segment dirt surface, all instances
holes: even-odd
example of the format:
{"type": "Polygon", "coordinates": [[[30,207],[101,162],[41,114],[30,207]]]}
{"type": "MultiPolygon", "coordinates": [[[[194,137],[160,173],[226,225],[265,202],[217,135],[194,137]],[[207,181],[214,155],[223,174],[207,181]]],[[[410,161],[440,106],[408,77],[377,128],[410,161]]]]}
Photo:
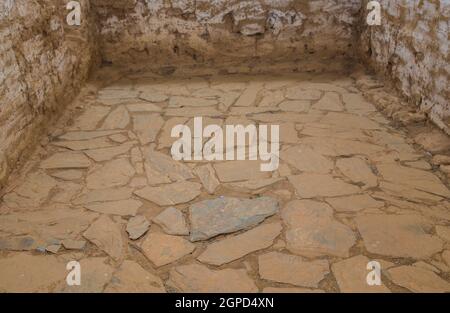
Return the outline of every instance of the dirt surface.
{"type": "Polygon", "coordinates": [[[150,73],[135,73],[122,76],[108,69],[96,76],[109,78],[90,82],[83,91],[21,171],[11,177],[0,203],[0,291],[80,291],[103,292],[131,291],[154,292],[282,291],[293,292],[344,292],[449,291],[450,208],[447,176],[449,140],[439,133],[429,136],[408,132],[376,110],[381,106],[362,97],[376,86],[369,78],[352,75],[267,74],[263,75],[220,75],[210,69],[181,77],[171,77],[150,73]],[[260,161],[175,162],[170,155],[172,126],[180,124],[192,125],[195,116],[202,116],[204,125],[257,124],[280,125],[280,166],[273,172],[259,172],[260,161]],[[77,260],[81,266],[81,286],[66,286],[67,262],[77,260]],[[382,286],[369,286],[366,282],[368,262],[376,260],[381,266],[382,286]]]}

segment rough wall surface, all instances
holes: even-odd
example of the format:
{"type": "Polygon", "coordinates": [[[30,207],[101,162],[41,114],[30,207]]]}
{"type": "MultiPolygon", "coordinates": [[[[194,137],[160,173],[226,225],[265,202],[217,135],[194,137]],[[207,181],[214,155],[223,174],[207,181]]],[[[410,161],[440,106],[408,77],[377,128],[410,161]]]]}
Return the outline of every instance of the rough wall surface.
{"type": "Polygon", "coordinates": [[[246,59],[259,60],[306,60],[317,61],[326,66],[325,60],[351,56],[353,51],[354,24],[358,19],[361,0],[312,0],[308,1],[290,0],[149,0],[97,0],[95,4],[101,31],[101,48],[104,61],[116,64],[133,62],[142,65],[185,63],[207,63],[240,62],[246,59]]]}
{"type": "MultiPolygon", "coordinates": [[[[0,5],[0,185],[14,165],[28,146],[35,146],[34,140],[44,127],[47,120],[60,110],[75,96],[83,82],[87,77],[95,52],[93,24],[82,20],[81,26],[68,26],[66,22],[67,11],[65,6],[67,1],[53,0],[42,1],[36,0],[1,0],[0,5]]],[[[82,17],[89,17],[89,0],[82,0],[82,17]]]]}
{"type": "MultiPolygon", "coordinates": [[[[361,37],[361,45],[363,61],[379,72],[384,73],[387,78],[393,80],[397,88],[413,103],[419,106],[423,110],[429,113],[430,118],[444,129],[450,116],[450,106],[448,101],[450,94],[449,75],[450,77],[449,40],[448,36],[450,13],[450,0],[381,0],[382,12],[381,26],[367,26],[364,22],[361,37]]],[[[362,5],[366,7],[367,0],[362,5]]]]}

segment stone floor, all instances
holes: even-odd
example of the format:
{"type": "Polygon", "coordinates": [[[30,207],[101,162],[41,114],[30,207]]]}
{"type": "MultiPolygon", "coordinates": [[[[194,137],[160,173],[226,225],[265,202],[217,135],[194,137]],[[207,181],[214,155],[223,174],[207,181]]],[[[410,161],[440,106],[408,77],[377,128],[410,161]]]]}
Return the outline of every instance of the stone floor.
{"type": "MultiPolygon", "coordinates": [[[[364,84],[347,76],[267,75],[263,76],[237,75],[212,76],[180,79],[131,74],[95,91],[87,92],[74,104],[69,118],[63,118],[31,158],[11,180],[2,197],[0,221],[0,291],[86,292],[355,292],[450,291],[450,193],[445,176],[431,160],[431,156],[366,100],[359,89],[364,84]],[[279,168],[273,172],[260,172],[258,161],[176,162],[170,156],[172,126],[179,124],[191,125],[194,116],[202,116],[204,124],[280,124],[281,159],[279,168]],[[67,262],[78,260],[81,266],[81,286],[66,285],[67,262]],[[369,286],[366,282],[369,261],[377,261],[381,264],[382,286],[369,286]]],[[[436,154],[432,160],[449,165],[449,156],[436,154]]]]}

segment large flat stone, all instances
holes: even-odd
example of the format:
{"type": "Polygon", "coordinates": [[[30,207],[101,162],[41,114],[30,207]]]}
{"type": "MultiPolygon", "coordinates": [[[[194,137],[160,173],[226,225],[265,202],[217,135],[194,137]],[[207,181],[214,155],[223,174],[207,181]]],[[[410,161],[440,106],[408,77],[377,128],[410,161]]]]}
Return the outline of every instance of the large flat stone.
{"type": "Polygon", "coordinates": [[[129,234],[129,238],[133,240],[137,240],[138,239],[146,233],[150,227],[150,223],[148,221],[145,216],[136,216],[131,218],[130,218],[127,224],[126,229],[127,233],[129,234]]]}
{"type": "Polygon", "coordinates": [[[331,160],[324,156],[307,146],[302,145],[300,146],[294,146],[280,152],[280,158],[293,166],[299,170],[303,172],[308,172],[325,174],[330,172],[334,168],[334,164],[331,160]]]}
{"type": "Polygon", "coordinates": [[[115,260],[117,261],[122,258],[123,250],[123,240],[120,226],[111,220],[111,218],[105,215],[103,215],[95,221],[84,233],[83,236],[94,244],[100,249],[104,251],[115,260]]]}
{"type": "Polygon", "coordinates": [[[221,234],[230,233],[244,229],[248,229],[255,226],[260,223],[266,218],[274,214],[278,211],[278,201],[269,197],[264,197],[253,199],[242,199],[226,197],[221,197],[213,200],[205,200],[194,204],[190,206],[189,210],[191,225],[191,241],[205,240],[221,234]]]}
{"type": "Polygon", "coordinates": [[[205,266],[197,264],[193,264],[174,267],[176,268],[171,269],[169,279],[167,285],[180,292],[207,293],[225,293],[248,292],[257,292],[258,290],[255,284],[243,269],[234,269],[212,270],[205,266]]]}
{"type": "Polygon", "coordinates": [[[329,265],[327,260],[305,261],[302,257],[276,252],[269,252],[258,257],[259,273],[262,279],[283,283],[306,287],[318,287],[319,282],[329,273],[329,265]]]}
{"type": "Polygon", "coordinates": [[[11,208],[28,207],[37,207],[44,203],[49,196],[51,191],[57,186],[57,181],[43,172],[35,172],[28,175],[23,183],[22,183],[10,193],[6,194],[3,198],[3,200],[7,206],[11,208]]]}
{"type": "Polygon", "coordinates": [[[81,275],[81,285],[68,286],[65,280],[57,289],[58,292],[71,293],[100,293],[104,291],[105,286],[111,279],[114,271],[113,267],[107,264],[107,258],[103,257],[91,257],[89,258],[83,259],[80,261],[81,275]]]}
{"type": "Polygon", "coordinates": [[[376,187],[378,183],[377,177],[372,171],[366,162],[362,159],[358,157],[354,157],[350,158],[346,158],[340,159],[336,161],[336,167],[347,177],[353,182],[361,185],[365,188],[376,187]]]}
{"type": "Polygon", "coordinates": [[[383,201],[378,201],[366,194],[359,195],[354,195],[332,198],[327,198],[326,201],[329,204],[338,212],[354,212],[361,211],[367,209],[375,209],[383,207],[384,205],[383,201]]]}
{"type": "Polygon", "coordinates": [[[118,160],[113,160],[106,163],[89,174],[86,179],[86,184],[89,189],[104,189],[114,187],[122,186],[128,183],[131,178],[135,174],[135,170],[130,163],[128,159],[116,159],[118,160]]]}
{"type": "Polygon", "coordinates": [[[331,197],[347,195],[356,194],[360,192],[360,188],[354,185],[349,184],[338,178],[334,178],[333,176],[325,174],[315,174],[306,173],[298,175],[288,177],[289,181],[294,187],[298,195],[303,198],[326,197],[331,197]]]}
{"type": "Polygon", "coordinates": [[[159,267],[173,262],[187,255],[192,253],[195,249],[195,245],[186,240],[178,236],[174,236],[158,233],[149,233],[142,244],[141,248],[144,254],[155,266],[159,267]]]}
{"type": "Polygon", "coordinates": [[[97,162],[101,162],[110,160],[118,156],[126,153],[132,148],[134,144],[132,143],[125,143],[123,144],[118,146],[89,150],[84,151],[84,153],[92,159],[97,162]]]}
{"type": "Polygon", "coordinates": [[[272,245],[276,237],[280,235],[282,227],[279,223],[273,223],[261,225],[244,233],[215,242],[207,246],[206,250],[197,258],[201,262],[219,266],[239,259],[250,253],[267,248],[272,245]]]}
{"type": "Polygon", "coordinates": [[[398,184],[409,186],[416,189],[449,198],[450,196],[450,190],[441,182],[439,178],[432,173],[427,171],[402,166],[392,163],[387,164],[381,164],[376,166],[380,174],[385,180],[398,184]]]}
{"type": "Polygon", "coordinates": [[[367,266],[370,261],[366,256],[360,255],[332,264],[332,272],[335,277],[341,292],[348,293],[372,293],[391,292],[384,284],[380,285],[369,285],[367,282],[367,275],[369,274],[369,270],[367,270],[367,266]]]}
{"type": "Polygon", "coordinates": [[[131,198],[133,189],[129,187],[121,187],[117,188],[98,189],[92,190],[86,190],[80,195],[72,201],[74,204],[78,205],[95,202],[113,201],[124,200],[131,198]]]}
{"type": "Polygon", "coordinates": [[[176,235],[189,235],[189,230],[185,219],[181,211],[173,207],[169,207],[155,217],[152,221],[157,224],[160,225],[167,234],[176,235]]]}
{"type": "Polygon", "coordinates": [[[254,180],[266,178],[270,177],[270,172],[265,172],[261,171],[260,167],[261,161],[228,161],[228,162],[213,164],[219,179],[222,182],[231,182],[249,180],[254,180]]]}
{"type": "Polygon", "coordinates": [[[111,201],[96,203],[92,203],[85,205],[85,208],[99,213],[114,215],[127,216],[135,216],[138,209],[142,206],[142,202],[137,200],[131,199],[126,200],[111,201]]]}
{"type": "Polygon", "coordinates": [[[393,283],[400,286],[405,288],[413,292],[422,293],[435,293],[450,292],[450,283],[441,278],[436,274],[432,271],[420,267],[412,266],[400,266],[388,270],[389,276],[393,283]]]}
{"type": "Polygon", "coordinates": [[[164,176],[168,176],[172,181],[182,181],[194,178],[194,176],[191,169],[181,161],[175,161],[171,156],[155,151],[152,149],[145,149],[144,153],[144,157],[146,161],[146,165],[151,171],[159,173],[164,176]]]}
{"type": "Polygon", "coordinates": [[[11,292],[15,293],[26,292],[49,292],[53,291],[54,285],[61,281],[64,281],[67,273],[65,268],[66,264],[59,261],[55,256],[35,256],[21,253],[19,254],[14,254],[0,259],[0,289],[4,292],[11,292]]]}
{"type": "Polygon", "coordinates": [[[162,185],[158,187],[151,187],[149,186],[134,192],[137,196],[155,203],[156,204],[162,206],[167,206],[179,204],[188,202],[196,198],[201,192],[201,186],[199,183],[183,181],[165,185],[162,185]]]}
{"type": "Polygon", "coordinates": [[[364,242],[364,245],[369,252],[390,257],[397,257],[421,259],[425,259],[442,250],[443,246],[443,242],[437,237],[427,233],[426,229],[431,229],[431,225],[423,218],[417,215],[405,214],[397,215],[375,214],[364,216],[360,216],[356,218],[356,224],[364,242]]]}
{"type": "Polygon", "coordinates": [[[119,107],[112,111],[106,118],[102,125],[101,129],[105,130],[116,129],[123,129],[127,127],[130,122],[130,116],[128,110],[123,106],[119,106],[119,107]]]}
{"type": "Polygon", "coordinates": [[[71,152],[62,152],[60,153],[56,153],[40,163],[40,168],[47,169],[57,169],[68,168],[79,169],[88,168],[91,163],[87,157],[81,153],[71,152]]]}
{"type": "Polygon", "coordinates": [[[343,257],[348,257],[350,248],[356,243],[356,237],[350,228],[333,218],[333,209],[324,203],[308,200],[295,200],[287,204],[287,205],[282,211],[282,218],[287,227],[286,235],[287,249],[293,253],[311,257],[321,256],[325,255],[343,257]]]}
{"type": "Polygon", "coordinates": [[[133,116],[133,128],[142,146],[155,141],[158,134],[164,123],[164,121],[161,116],[162,115],[155,113],[150,114],[142,114],[133,116]]]}
{"type": "Polygon", "coordinates": [[[216,177],[214,169],[211,164],[207,164],[202,166],[196,167],[194,171],[197,176],[198,176],[204,187],[207,191],[208,193],[213,194],[214,192],[220,184],[220,183],[216,177]]]}
{"type": "Polygon", "coordinates": [[[165,291],[164,284],[160,278],[144,269],[136,262],[129,260],[125,260],[120,267],[114,274],[111,281],[108,285],[105,290],[106,293],[164,293],[165,291]]]}

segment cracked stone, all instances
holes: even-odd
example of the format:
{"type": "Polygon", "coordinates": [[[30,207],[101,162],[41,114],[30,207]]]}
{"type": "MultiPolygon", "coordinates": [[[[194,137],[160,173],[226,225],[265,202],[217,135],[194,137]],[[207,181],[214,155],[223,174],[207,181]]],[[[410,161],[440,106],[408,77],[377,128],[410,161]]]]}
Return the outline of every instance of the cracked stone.
{"type": "Polygon", "coordinates": [[[146,149],[144,156],[146,163],[150,170],[154,171],[159,172],[161,177],[167,176],[173,181],[182,181],[194,178],[194,176],[191,169],[180,161],[175,161],[172,157],[162,153],[155,151],[151,149],[146,149]]]}
{"type": "Polygon", "coordinates": [[[131,112],[161,112],[162,110],[159,106],[152,103],[144,102],[140,102],[142,103],[135,103],[126,105],[127,109],[131,112]]]}
{"type": "Polygon", "coordinates": [[[109,142],[107,138],[103,137],[98,138],[79,141],[55,141],[51,143],[56,146],[65,148],[76,151],[89,150],[109,147],[113,146],[113,144],[109,142]]]}
{"type": "Polygon", "coordinates": [[[232,233],[240,230],[252,228],[260,223],[268,217],[273,215],[278,212],[278,204],[277,200],[269,197],[264,197],[253,199],[242,199],[227,197],[221,197],[215,199],[202,201],[191,205],[189,209],[189,213],[191,224],[191,235],[190,240],[193,241],[205,240],[221,234],[232,233]]]}
{"type": "Polygon", "coordinates": [[[346,108],[348,112],[355,113],[367,113],[376,111],[376,108],[370,103],[366,101],[364,97],[360,94],[347,93],[343,93],[342,95],[345,107],[346,108]]]}
{"type": "Polygon", "coordinates": [[[131,198],[133,189],[128,187],[121,187],[119,188],[98,189],[96,190],[86,191],[78,197],[72,201],[74,204],[79,205],[94,202],[114,201],[121,200],[125,200],[131,198]]]}
{"type": "Polygon", "coordinates": [[[40,168],[47,169],[60,169],[64,168],[81,169],[88,168],[91,163],[87,157],[81,153],[67,152],[63,152],[59,153],[55,153],[50,157],[40,163],[40,168]]]}
{"type": "Polygon", "coordinates": [[[128,159],[116,159],[118,160],[113,160],[106,163],[92,172],[87,175],[86,182],[88,189],[102,189],[114,187],[122,186],[128,183],[131,177],[135,175],[135,170],[130,163],[128,159]]]}
{"type": "Polygon", "coordinates": [[[190,292],[197,293],[214,292],[219,293],[242,292],[253,293],[259,291],[255,284],[243,269],[232,269],[212,270],[205,266],[197,264],[191,264],[174,267],[170,270],[169,279],[167,285],[181,292],[190,292]]]}
{"type": "Polygon", "coordinates": [[[356,219],[356,225],[363,239],[364,245],[369,252],[392,257],[399,257],[421,259],[425,259],[442,250],[443,243],[438,237],[428,234],[426,230],[430,230],[431,226],[425,219],[417,215],[404,214],[400,215],[373,214],[366,216],[358,216],[356,219]]]}
{"type": "Polygon", "coordinates": [[[207,165],[200,166],[195,168],[194,171],[195,173],[199,178],[204,187],[207,191],[209,194],[213,194],[217,188],[220,184],[220,183],[216,177],[214,169],[211,164],[207,164],[207,165]]]}
{"type": "Polygon", "coordinates": [[[18,254],[14,254],[0,259],[0,290],[7,292],[51,292],[55,284],[65,279],[67,274],[66,269],[66,264],[61,262],[54,256],[37,256],[22,253],[18,254]]]}
{"type": "Polygon", "coordinates": [[[142,206],[142,202],[132,199],[127,199],[129,200],[108,201],[109,202],[92,203],[85,205],[86,209],[100,213],[113,215],[128,216],[135,216],[138,210],[142,206]]]}
{"type": "Polygon", "coordinates": [[[334,92],[326,92],[322,98],[312,106],[312,108],[317,110],[334,111],[343,111],[344,107],[340,98],[339,94],[334,92]]]}
{"type": "Polygon", "coordinates": [[[434,154],[445,151],[450,149],[450,139],[447,135],[442,132],[438,130],[435,130],[431,132],[425,132],[418,135],[414,138],[415,142],[420,145],[426,150],[434,154]]]}
{"type": "Polygon", "coordinates": [[[169,99],[169,98],[166,94],[155,91],[151,90],[153,91],[143,91],[139,97],[141,99],[152,102],[157,103],[163,102],[169,99]]]}
{"type": "Polygon", "coordinates": [[[311,257],[327,255],[342,257],[348,257],[350,248],[355,244],[356,240],[355,235],[350,228],[334,219],[332,208],[324,203],[308,200],[295,200],[287,204],[287,205],[282,211],[282,218],[287,227],[286,235],[287,249],[293,253],[311,257]]]}
{"type": "Polygon", "coordinates": [[[322,97],[322,92],[318,90],[312,89],[305,90],[297,87],[291,87],[286,90],[286,98],[290,99],[291,100],[318,100],[322,97]]]}
{"type": "Polygon", "coordinates": [[[241,182],[229,183],[225,185],[227,187],[238,191],[242,191],[256,193],[262,192],[260,191],[265,188],[273,185],[280,181],[284,180],[284,178],[266,178],[268,179],[254,180],[247,181],[241,182]]]}
{"type": "Polygon", "coordinates": [[[120,143],[126,143],[124,142],[128,141],[128,137],[126,135],[118,133],[119,134],[114,134],[109,136],[109,140],[110,139],[115,142],[120,143]]]}
{"type": "Polygon", "coordinates": [[[238,235],[226,238],[222,240],[214,242],[208,245],[205,251],[197,257],[200,262],[219,266],[239,259],[253,252],[267,248],[273,244],[275,239],[280,235],[282,228],[279,223],[273,223],[269,224],[264,224],[238,235]]]}
{"type": "Polygon", "coordinates": [[[133,128],[142,146],[155,141],[158,134],[164,123],[164,121],[160,114],[155,113],[153,114],[147,114],[137,115],[133,116],[133,128]]]}
{"type": "Polygon", "coordinates": [[[23,207],[36,207],[42,205],[47,199],[50,193],[57,185],[57,181],[44,173],[40,172],[36,172],[28,175],[25,181],[18,187],[13,190],[15,192],[6,194],[3,198],[3,200],[7,206],[12,208],[23,207]]]}
{"type": "Polygon", "coordinates": [[[327,198],[326,201],[329,204],[338,212],[355,212],[367,209],[376,209],[384,207],[384,202],[376,200],[366,194],[362,194],[360,195],[356,195],[346,196],[334,198],[327,198]]]}
{"type": "Polygon", "coordinates": [[[302,145],[300,146],[294,146],[280,152],[280,156],[283,161],[285,161],[299,170],[303,172],[311,172],[325,174],[330,172],[334,167],[333,162],[324,156],[317,152],[307,146],[302,145]]]}
{"type": "Polygon", "coordinates": [[[108,115],[102,125],[101,129],[105,130],[116,129],[123,129],[127,127],[130,122],[130,116],[127,109],[123,106],[120,106],[117,108],[108,115]]]}
{"type": "Polygon", "coordinates": [[[165,110],[165,116],[169,116],[190,117],[196,117],[200,116],[205,117],[220,117],[223,113],[212,107],[188,107],[186,108],[169,108],[165,110]]]}
{"type": "Polygon", "coordinates": [[[436,234],[441,238],[448,242],[450,242],[450,227],[448,226],[442,226],[438,225],[434,228],[436,229],[436,234]]]}
{"type": "Polygon", "coordinates": [[[139,215],[141,216],[136,216],[129,219],[128,224],[127,222],[126,230],[129,235],[129,239],[136,240],[143,236],[148,230],[150,228],[150,224],[148,220],[147,220],[145,216],[139,215]]]}
{"type": "Polygon", "coordinates": [[[188,117],[172,117],[165,122],[158,140],[158,149],[161,149],[171,147],[173,143],[178,139],[174,137],[171,137],[171,132],[173,128],[177,125],[183,125],[188,121],[188,117]]]}
{"type": "Polygon", "coordinates": [[[17,237],[8,237],[0,238],[0,251],[2,250],[13,251],[28,251],[36,249],[38,246],[38,244],[33,237],[29,236],[21,236],[17,237]]]}
{"type": "Polygon", "coordinates": [[[370,130],[377,130],[383,128],[379,124],[372,120],[364,116],[357,115],[348,113],[344,113],[330,112],[323,117],[320,122],[326,124],[337,126],[341,128],[350,128],[370,130]]]}
{"type": "Polygon", "coordinates": [[[62,241],[62,245],[63,245],[65,249],[70,250],[83,250],[86,244],[86,241],[82,240],[80,240],[66,239],[62,241]]]}
{"type": "Polygon", "coordinates": [[[144,254],[154,265],[158,267],[169,264],[183,257],[192,253],[195,249],[195,245],[184,239],[180,237],[174,236],[158,233],[149,233],[142,244],[141,248],[144,254]]]}
{"type": "Polygon", "coordinates": [[[83,236],[97,246],[99,249],[104,251],[116,261],[120,260],[122,257],[123,238],[122,238],[120,226],[111,220],[111,218],[106,215],[102,215],[84,232],[83,236]]]}
{"type": "Polygon", "coordinates": [[[61,170],[63,171],[59,171],[49,174],[53,177],[68,181],[81,179],[83,175],[83,171],[77,170],[61,170]]]}
{"type": "Polygon", "coordinates": [[[71,129],[88,130],[96,130],[98,123],[110,112],[110,108],[102,106],[90,106],[77,118],[76,118],[73,124],[75,126],[71,129]]]}
{"type": "Polygon", "coordinates": [[[409,186],[416,189],[434,194],[446,197],[450,197],[450,192],[448,188],[443,184],[437,176],[430,172],[417,169],[411,168],[406,167],[395,164],[378,164],[377,168],[381,176],[386,180],[396,184],[404,185],[409,186]]]}
{"type": "Polygon", "coordinates": [[[184,181],[182,182],[178,182],[157,187],[151,187],[149,186],[134,192],[137,196],[150,201],[158,205],[163,206],[168,206],[175,205],[188,202],[196,198],[201,192],[201,186],[199,183],[189,182],[184,181]]]}
{"type": "Polygon", "coordinates": [[[270,177],[270,172],[264,172],[260,170],[261,161],[231,161],[227,162],[214,164],[215,169],[218,177],[221,182],[232,182],[248,180],[255,180],[262,179],[270,177]]]}
{"type": "Polygon", "coordinates": [[[329,265],[327,260],[304,261],[302,257],[278,252],[269,252],[258,257],[259,271],[261,279],[290,284],[298,286],[309,287],[313,287],[317,288],[319,283],[329,272],[329,265]]]}
{"type": "Polygon", "coordinates": [[[81,274],[81,285],[68,286],[66,282],[62,283],[60,287],[62,293],[99,293],[103,292],[105,286],[111,279],[114,270],[111,266],[106,263],[107,258],[103,257],[93,257],[89,258],[80,260],[81,274]]]}
{"type": "Polygon", "coordinates": [[[176,96],[172,96],[169,101],[169,108],[173,108],[194,107],[204,107],[213,106],[217,104],[217,100],[205,99],[204,98],[188,97],[176,96]]]}
{"type": "Polygon", "coordinates": [[[334,177],[330,175],[320,174],[312,174],[307,173],[299,175],[289,176],[288,178],[290,182],[294,187],[298,195],[303,198],[311,198],[320,196],[327,197],[332,197],[344,195],[356,194],[360,192],[360,189],[356,186],[346,183],[342,180],[334,177]]]}
{"type": "Polygon", "coordinates": [[[189,235],[189,230],[188,228],[182,212],[174,207],[169,207],[162,212],[154,218],[153,217],[153,222],[161,226],[166,233],[172,235],[189,235]]]}
{"type": "Polygon", "coordinates": [[[112,147],[98,149],[92,150],[88,150],[84,151],[84,153],[97,162],[109,161],[119,155],[125,154],[126,153],[133,147],[133,143],[126,143],[121,145],[112,147]]]}
{"type": "Polygon", "coordinates": [[[427,293],[450,292],[450,284],[433,272],[429,270],[423,268],[412,266],[401,266],[399,267],[392,268],[388,270],[389,276],[393,283],[414,292],[427,293]]]}
{"type": "Polygon", "coordinates": [[[365,188],[376,187],[378,183],[377,177],[373,173],[365,161],[360,158],[356,157],[346,158],[337,160],[336,167],[347,177],[354,183],[363,183],[365,188]]]}
{"type": "Polygon", "coordinates": [[[164,293],[165,291],[164,285],[160,278],[144,269],[136,262],[129,260],[125,260],[114,274],[110,282],[104,291],[107,293],[164,293]]]}
{"type": "Polygon", "coordinates": [[[282,111],[295,112],[304,113],[308,112],[311,106],[311,102],[307,100],[287,100],[289,101],[285,101],[280,104],[279,103],[279,107],[282,111]]]}
{"type": "Polygon", "coordinates": [[[340,291],[344,293],[386,293],[391,291],[386,286],[382,285],[375,285],[371,286],[367,284],[367,274],[368,276],[367,264],[371,261],[365,256],[359,255],[351,258],[334,263],[331,267],[334,276],[338,284],[340,291]]]}
{"type": "Polygon", "coordinates": [[[118,130],[102,130],[98,131],[75,131],[66,133],[58,137],[58,139],[62,140],[71,141],[78,141],[94,139],[96,138],[109,136],[119,134],[124,131],[118,130]]]}
{"type": "Polygon", "coordinates": [[[248,86],[235,103],[234,106],[251,106],[255,104],[258,94],[262,89],[262,84],[256,83],[254,83],[249,86],[248,86]]]}

